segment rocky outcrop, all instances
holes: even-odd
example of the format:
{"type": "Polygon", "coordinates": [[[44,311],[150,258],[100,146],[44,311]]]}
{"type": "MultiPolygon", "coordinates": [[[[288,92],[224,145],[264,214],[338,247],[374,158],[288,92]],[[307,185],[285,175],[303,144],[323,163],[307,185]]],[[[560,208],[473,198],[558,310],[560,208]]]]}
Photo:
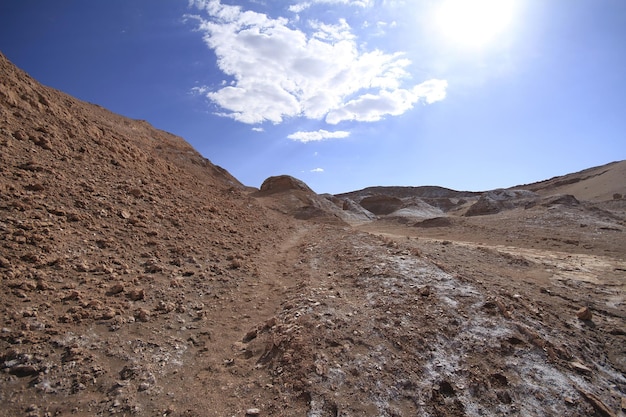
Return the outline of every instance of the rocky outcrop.
{"type": "Polygon", "coordinates": [[[413,224],[414,227],[424,228],[443,227],[448,227],[454,225],[453,220],[449,217],[436,217],[434,218],[426,219],[413,224]]]}
{"type": "Polygon", "coordinates": [[[270,177],[264,181],[259,190],[250,194],[265,206],[272,209],[300,220],[315,220],[332,223],[343,222],[344,217],[341,209],[327,199],[317,194],[302,181],[293,177],[286,175],[270,177]]]}
{"type": "Polygon", "coordinates": [[[535,204],[539,197],[536,193],[526,190],[516,190],[501,189],[483,193],[478,201],[469,208],[464,216],[477,216],[494,214],[506,209],[511,209],[521,207],[529,207],[535,204]]]}
{"type": "Polygon", "coordinates": [[[362,206],[350,199],[346,199],[340,200],[342,209],[346,215],[349,220],[360,221],[374,220],[377,216],[373,213],[369,211],[362,206]]]}
{"type": "Polygon", "coordinates": [[[315,194],[304,182],[291,176],[285,175],[273,176],[266,179],[260,187],[259,195],[268,195],[274,193],[286,192],[292,190],[300,191],[311,194],[315,194]]]}
{"type": "Polygon", "coordinates": [[[572,195],[564,194],[556,195],[545,198],[541,200],[541,205],[547,207],[551,207],[557,205],[562,205],[571,207],[580,205],[580,202],[572,195]]]}
{"type": "Polygon", "coordinates": [[[399,209],[404,205],[401,199],[384,195],[377,195],[373,196],[364,198],[360,201],[360,205],[368,211],[377,215],[386,215],[390,214],[399,209]]]}

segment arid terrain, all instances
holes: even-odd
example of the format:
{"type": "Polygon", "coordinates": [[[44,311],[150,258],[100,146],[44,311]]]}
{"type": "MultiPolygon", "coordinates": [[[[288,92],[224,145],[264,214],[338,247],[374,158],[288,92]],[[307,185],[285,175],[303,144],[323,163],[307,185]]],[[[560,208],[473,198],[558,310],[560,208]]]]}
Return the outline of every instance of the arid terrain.
{"type": "Polygon", "coordinates": [[[268,178],[257,190],[246,186],[199,154],[180,138],[39,84],[0,55],[0,272],[2,291],[0,338],[0,415],[5,416],[405,416],[624,416],[626,403],[626,160],[532,184],[481,193],[456,191],[438,187],[375,187],[335,196],[315,194],[305,183],[286,176],[268,178]]]}

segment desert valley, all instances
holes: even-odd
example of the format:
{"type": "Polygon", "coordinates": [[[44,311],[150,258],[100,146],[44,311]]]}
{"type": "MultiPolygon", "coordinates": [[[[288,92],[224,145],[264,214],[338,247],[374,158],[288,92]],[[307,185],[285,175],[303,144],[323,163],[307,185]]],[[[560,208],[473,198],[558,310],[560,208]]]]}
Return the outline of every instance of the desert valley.
{"type": "Polygon", "coordinates": [[[258,189],[243,185],[227,171],[204,158],[183,139],[39,84],[0,54],[0,275],[2,290],[0,338],[0,415],[7,416],[383,416],[623,416],[626,412],[626,160],[534,183],[484,192],[462,192],[439,187],[373,187],[339,195],[318,195],[302,182],[286,175],[268,178],[258,189]]]}

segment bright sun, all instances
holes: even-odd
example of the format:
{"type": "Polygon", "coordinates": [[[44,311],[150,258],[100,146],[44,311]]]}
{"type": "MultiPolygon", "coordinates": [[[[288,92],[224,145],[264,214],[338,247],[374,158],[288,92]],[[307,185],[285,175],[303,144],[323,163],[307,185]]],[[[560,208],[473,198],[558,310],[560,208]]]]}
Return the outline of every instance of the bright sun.
{"type": "Polygon", "coordinates": [[[435,23],[439,31],[451,42],[469,47],[481,47],[491,42],[509,26],[513,17],[515,0],[444,0],[435,12],[435,23]]]}

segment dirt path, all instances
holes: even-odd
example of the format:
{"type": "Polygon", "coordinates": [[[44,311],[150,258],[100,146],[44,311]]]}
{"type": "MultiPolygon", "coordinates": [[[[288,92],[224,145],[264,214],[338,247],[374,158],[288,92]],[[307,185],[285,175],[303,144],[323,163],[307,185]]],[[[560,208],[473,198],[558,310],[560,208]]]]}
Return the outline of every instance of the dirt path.
{"type": "Polygon", "coordinates": [[[207,395],[202,401],[213,415],[228,415],[234,410],[238,410],[238,415],[243,415],[245,410],[257,408],[266,410],[272,408],[280,391],[273,383],[273,378],[257,362],[268,348],[266,342],[250,347],[249,342],[257,338],[257,334],[266,331],[275,325],[275,318],[281,309],[281,304],[298,283],[293,272],[297,267],[298,257],[298,246],[307,235],[309,228],[304,224],[296,224],[288,228],[288,233],[279,241],[262,249],[259,255],[253,260],[254,268],[252,275],[237,285],[229,295],[228,301],[219,305],[207,319],[213,330],[210,340],[191,362],[196,369],[194,381],[202,386],[192,387],[185,384],[180,393],[172,396],[177,399],[186,396],[183,391],[196,392],[203,386],[207,388],[207,395]]]}

